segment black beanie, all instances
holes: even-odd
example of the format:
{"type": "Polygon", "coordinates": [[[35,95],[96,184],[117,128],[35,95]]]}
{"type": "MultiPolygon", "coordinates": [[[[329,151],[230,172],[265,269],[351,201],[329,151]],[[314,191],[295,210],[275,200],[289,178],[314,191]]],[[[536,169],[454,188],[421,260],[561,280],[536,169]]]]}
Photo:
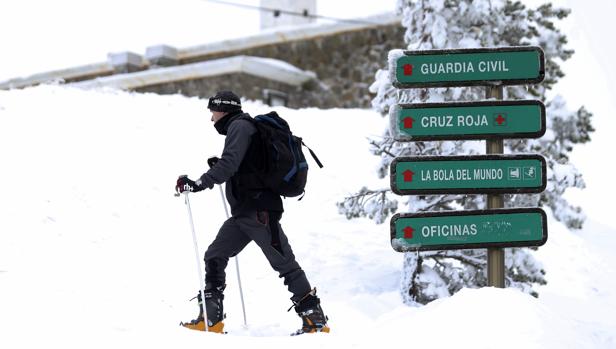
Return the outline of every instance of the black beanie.
{"type": "Polygon", "coordinates": [[[236,94],[231,91],[218,91],[213,97],[209,98],[208,105],[208,109],[219,112],[231,112],[241,110],[241,103],[240,99],[236,94]]]}

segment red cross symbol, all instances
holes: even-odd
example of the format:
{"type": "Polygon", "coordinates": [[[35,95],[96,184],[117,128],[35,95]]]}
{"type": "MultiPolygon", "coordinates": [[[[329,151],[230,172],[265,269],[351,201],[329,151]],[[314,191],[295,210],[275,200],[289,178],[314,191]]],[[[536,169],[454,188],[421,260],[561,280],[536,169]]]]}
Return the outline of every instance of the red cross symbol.
{"type": "Polygon", "coordinates": [[[497,118],[495,120],[499,126],[502,126],[503,124],[506,120],[500,113],[497,118]]]}

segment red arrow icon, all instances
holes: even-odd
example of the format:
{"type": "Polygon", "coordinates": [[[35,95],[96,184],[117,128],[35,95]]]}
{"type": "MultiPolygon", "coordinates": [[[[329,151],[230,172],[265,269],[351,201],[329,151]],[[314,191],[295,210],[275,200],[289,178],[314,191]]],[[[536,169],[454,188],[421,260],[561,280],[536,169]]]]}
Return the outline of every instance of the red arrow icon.
{"type": "Polygon", "coordinates": [[[413,180],[413,176],[415,173],[410,170],[407,170],[403,172],[404,182],[412,182],[413,180]]]}
{"type": "Polygon", "coordinates": [[[413,237],[413,233],[415,230],[410,226],[408,226],[403,229],[403,231],[404,235],[402,236],[406,239],[412,239],[413,237]]]}
{"type": "Polygon", "coordinates": [[[407,117],[403,120],[404,124],[404,128],[407,129],[413,128],[413,123],[415,120],[411,117],[407,117]]]}
{"type": "Polygon", "coordinates": [[[409,64],[405,64],[403,67],[404,73],[405,76],[409,76],[413,74],[413,65],[409,64]]]}

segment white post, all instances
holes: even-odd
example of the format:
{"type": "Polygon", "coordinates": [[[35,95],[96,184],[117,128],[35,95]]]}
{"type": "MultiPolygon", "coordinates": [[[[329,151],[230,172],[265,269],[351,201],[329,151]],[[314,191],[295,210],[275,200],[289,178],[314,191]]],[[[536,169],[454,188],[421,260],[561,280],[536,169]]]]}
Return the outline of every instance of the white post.
{"type": "Polygon", "coordinates": [[[259,28],[264,29],[277,28],[275,27],[301,25],[315,22],[316,8],[316,0],[260,0],[260,7],[270,10],[261,11],[260,20],[261,24],[259,28]]]}

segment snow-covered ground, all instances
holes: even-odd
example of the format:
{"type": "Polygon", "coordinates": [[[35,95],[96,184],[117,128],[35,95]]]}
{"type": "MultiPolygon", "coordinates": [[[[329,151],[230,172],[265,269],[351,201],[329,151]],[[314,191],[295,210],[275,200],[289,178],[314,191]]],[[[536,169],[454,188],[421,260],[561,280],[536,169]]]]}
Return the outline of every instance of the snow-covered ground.
{"type": "MultiPolygon", "coordinates": [[[[212,127],[204,100],[179,96],[163,96],[112,91],[86,91],[60,86],[42,86],[23,90],[0,91],[0,194],[0,348],[192,348],[196,347],[339,348],[372,348],[379,346],[482,348],[616,348],[616,255],[616,224],[602,225],[593,219],[594,205],[584,207],[589,219],[583,231],[572,233],[550,218],[548,243],[536,252],[546,269],[549,284],[540,288],[538,299],[510,289],[467,289],[418,309],[402,305],[398,287],[403,256],[390,248],[388,224],[378,226],[364,219],[348,221],[337,213],[335,202],[363,185],[387,187],[387,180],[377,180],[374,171],[379,160],[368,152],[367,136],[380,135],[387,121],[369,110],[278,109],[326,165],[322,170],[312,165],[307,193],[301,202],[288,198],[282,223],[301,265],[319,292],[333,331],[329,334],[288,337],[301,323],[293,312],[288,312],[290,294],[255,245],[249,245],[239,256],[249,326],[244,329],[234,263],[229,262],[226,306],[226,336],[185,330],[177,325],[196,316],[196,302],[188,302],[199,286],[185,202],[173,196],[173,187],[178,174],[200,175],[206,168],[205,160],[221,151],[223,139],[212,127]]],[[[225,216],[218,189],[190,195],[201,252],[207,247],[225,216]]],[[[244,109],[254,115],[269,110],[269,106],[247,101],[244,109]]]]}

